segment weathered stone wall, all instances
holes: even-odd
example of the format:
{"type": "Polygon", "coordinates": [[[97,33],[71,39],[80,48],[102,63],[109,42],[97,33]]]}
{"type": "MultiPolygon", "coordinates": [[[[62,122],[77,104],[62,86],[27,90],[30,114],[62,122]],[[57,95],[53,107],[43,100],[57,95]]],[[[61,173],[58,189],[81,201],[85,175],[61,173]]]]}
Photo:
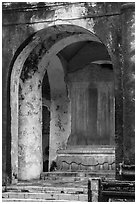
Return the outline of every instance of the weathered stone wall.
{"type": "Polygon", "coordinates": [[[124,163],[127,164],[131,164],[135,162],[134,152],[135,152],[135,124],[135,13],[134,6],[132,3],[131,5],[127,5],[123,6],[122,11],[122,31],[123,37],[122,44],[124,48],[123,53],[123,57],[124,61],[123,66],[124,66],[123,79],[123,90],[124,94],[123,101],[123,108],[124,112],[123,116],[124,124],[124,163]]]}
{"type": "Polygon", "coordinates": [[[10,142],[11,138],[10,121],[10,109],[9,105],[10,79],[11,70],[14,62],[16,58],[23,49],[25,45],[29,43],[29,37],[36,32],[44,28],[54,25],[62,24],[66,24],[77,25],[86,29],[92,32],[99,37],[101,41],[105,44],[110,54],[113,65],[115,75],[115,79],[116,113],[116,145],[118,162],[121,162],[123,157],[123,150],[122,146],[123,142],[123,120],[122,122],[123,114],[123,101],[122,103],[123,98],[122,83],[121,78],[122,74],[121,57],[121,49],[120,8],[120,3],[89,3],[75,3],[46,3],[42,2],[38,3],[27,3],[7,3],[3,4],[3,72],[3,78],[2,82],[3,88],[3,108],[2,106],[3,114],[3,158],[3,171],[7,171],[5,167],[10,168],[10,142]],[[121,148],[118,147],[120,143],[121,148]]]}

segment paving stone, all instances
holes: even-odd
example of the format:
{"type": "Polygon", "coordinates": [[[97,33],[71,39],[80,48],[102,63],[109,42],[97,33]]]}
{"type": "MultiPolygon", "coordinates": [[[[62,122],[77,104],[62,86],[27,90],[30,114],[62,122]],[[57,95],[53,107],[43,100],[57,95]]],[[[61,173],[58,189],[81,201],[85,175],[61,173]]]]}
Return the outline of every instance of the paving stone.
{"type": "Polygon", "coordinates": [[[45,202],[45,200],[38,199],[40,200],[34,199],[18,199],[14,198],[12,199],[2,199],[2,202],[39,202],[37,201],[41,202],[45,202]]]}
{"type": "Polygon", "coordinates": [[[41,201],[39,200],[54,201],[81,201],[86,201],[88,200],[87,191],[88,191],[87,186],[87,181],[88,177],[82,177],[82,178],[75,176],[72,179],[69,175],[61,177],[61,175],[58,175],[57,178],[52,180],[54,173],[49,180],[36,180],[29,182],[19,182],[18,184],[14,185],[13,184],[8,186],[7,188],[9,192],[5,193],[4,199],[10,200],[14,200],[15,198],[15,203],[18,199],[19,201],[24,199],[25,201],[32,200],[41,201]]]}
{"type": "Polygon", "coordinates": [[[25,198],[28,199],[28,198],[31,199],[38,199],[53,200],[58,200],[58,196],[54,193],[27,193],[26,195],[25,193],[25,198]]]}
{"type": "Polygon", "coordinates": [[[15,198],[24,199],[24,193],[19,193],[17,192],[13,193],[15,192],[10,192],[8,195],[9,198],[15,198]]]}
{"type": "Polygon", "coordinates": [[[78,195],[79,201],[83,201],[88,202],[88,194],[82,194],[84,195],[80,194],[78,195]]]}
{"type": "Polygon", "coordinates": [[[79,200],[78,195],[72,194],[59,194],[59,200],[63,200],[74,201],[76,200],[77,202],[79,200]]]}

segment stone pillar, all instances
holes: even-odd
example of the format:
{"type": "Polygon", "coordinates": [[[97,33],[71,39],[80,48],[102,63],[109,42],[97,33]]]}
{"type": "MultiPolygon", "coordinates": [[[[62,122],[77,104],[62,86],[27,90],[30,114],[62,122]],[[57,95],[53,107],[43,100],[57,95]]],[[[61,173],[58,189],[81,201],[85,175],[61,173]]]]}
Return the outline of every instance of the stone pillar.
{"type": "Polygon", "coordinates": [[[88,184],[88,202],[99,202],[100,201],[100,197],[101,183],[100,178],[91,178],[93,179],[89,179],[88,184]]]}
{"type": "Polygon", "coordinates": [[[24,83],[20,85],[20,90],[19,94],[20,98],[19,103],[19,127],[18,146],[18,180],[24,180],[39,179],[43,168],[42,147],[42,106],[41,93],[41,89],[37,75],[32,77],[33,78],[28,80],[24,83]]]}
{"type": "Polygon", "coordinates": [[[123,128],[123,137],[124,157],[124,164],[131,165],[135,164],[135,102],[134,104],[135,98],[135,3],[126,3],[122,5],[121,12],[121,17],[122,23],[121,21],[122,29],[122,39],[123,59],[123,128]]]}

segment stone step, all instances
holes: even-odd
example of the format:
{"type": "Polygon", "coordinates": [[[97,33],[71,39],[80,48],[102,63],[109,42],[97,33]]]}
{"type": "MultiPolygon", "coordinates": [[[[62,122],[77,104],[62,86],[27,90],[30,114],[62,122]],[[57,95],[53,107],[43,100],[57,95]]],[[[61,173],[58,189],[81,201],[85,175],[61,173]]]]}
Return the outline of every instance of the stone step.
{"type": "MultiPolygon", "coordinates": [[[[84,187],[78,186],[80,185],[74,186],[74,185],[73,183],[70,187],[68,186],[62,186],[58,187],[52,186],[30,186],[32,185],[28,186],[7,186],[6,191],[7,192],[19,192],[26,193],[24,192],[33,193],[47,193],[51,192],[52,194],[52,192],[61,193],[68,193],[73,194],[71,193],[80,194],[86,194],[88,190],[86,184],[84,187]]],[[[5,189],[3,187],[3,193],[5,189]]]]}
{"type": "Polygon", "coordinates": [[[70,172],[55,171],[53,172],[43,172],[41,175],[41,179],[46,180],[54,179],[55,180],[59,179],[72,181],[79,180],[83,180],[87,178],[87,179],[93,177],[100,177],[111,178],[115,178],[115,171],[113,170],[105,170],[101,171],[103,170],[100,170],[96,171],[91,171],[93,172],[88,171],[70,172]]]}
{"type": "MultiPolygon", "coordinates": [[[[3,202],[45,202],[45,200],[41,199],[37,200],[39,199],[17,199],[15,198],[11,199],[7,199],[3,198],[2,201],[3,202]]],[[[48,200],[48,202],[69,202],[66,200],[48,200]]],[[[80,201],[74,201],[77,202],[82,202],[80,201]]]]}
{"type": "Polygon", "coordinates": [[[94,174],[98,175],[99,174],[104,175],[111,174],[109,175],[114,175],[115,171],[113,170],[97,170],[93,171],[95,170],[89,171],[79,171],[75,172],[71,171],[63,171],[55,170],[57,171],[47,172],[42,172],[41,176],[42,175],[46,175],[44,176],[50,177],[56,175],[56,176],[69,177],[77,177],[81,176],[81,175],[85,177],[94,175],[94,174]]]}
{"type": "Polygon", "coordinates": [[[43,180],[47,182],[49,181],[50,183],[50,181],[65,182],[78,182],[87,181],[88,179],[88,177],[59,177],[55,175],[53,176],[48,176],[50,177],[44,176],[42,177],[44,178],[40,178],[43,180]]]}
{"type": "Polygon", "coordinates": [[[3,191],[2,196],[3,196],[3,201],[10,200],[15,200],[15,202],[20,202],[24,200],[24,199],[28,201],[28,200],[41,201],[39,200],[54,201],[58,200],[65,201],[88,201],[88,178],[91,178],[90,172],[59,172],[55,171],[57,172],[48,172],[42,173],[41,178],[41,180],[24,181],[20,181],[19,180],[17,184],[12,184],[5,187],[3,187],[3,191]],[[5,193],[4,190],[5,190],[7,191],[5,193]]]}
{"type": "Polygon", "coordinates": [[[43,199],[44,200],[48,200],[53,201],[51,200],[76,201],[87,201],[88,199],[88,191],[87,186],[88,188],[88,182],[86,177],[84,180],[79,178],[75,177],[75,181],[70,177],[61,177],[56,180],[52,179],[48,180],[35,180],[27,182],[28,181],[21,181],[16,184],[7,185],[6,188],[3,187],[3,192],[2,194],[4,202],[7,198],[7,200],[15,199],[15,202],[24,199],[35,200],[35,199],[39,200],[43,199]],[[4,191],[5,189],[6,191],[5,193],[4,191]]]}
{"type": "Polygon", "coordinates": [[[73,194],[69,193],[70,194],[66,193],[30,193],[14,192],[4,192],[6,193],[2,193],[2,199],[5,200],[10,200],[15,199],[20,200],[24,199],[28,200],[32,199],[30,200],[38,200],[36,201],[43,200],[54,200],[54,201],[58,200],[75,201],[88,201],[88,195],[86,194],[77,194],[71,193],[73,194]]]}

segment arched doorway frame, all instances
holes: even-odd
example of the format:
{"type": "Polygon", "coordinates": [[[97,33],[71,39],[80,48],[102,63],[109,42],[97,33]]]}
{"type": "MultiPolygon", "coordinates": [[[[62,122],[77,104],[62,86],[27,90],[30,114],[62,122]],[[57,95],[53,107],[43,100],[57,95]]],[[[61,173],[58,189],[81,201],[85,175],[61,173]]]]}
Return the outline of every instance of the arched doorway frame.
{"type": "Polygon", "coordinates": [[[59,26],[45,29],[39,31],[33,36],[33,40],[27,45],[19,55],[14,63],[11,75],[10,91],[10,95],[11,117],[11,159],[12,179],[14,179],[16,175],[17,179],[18,177],[18,122],[19,112],[18,108],[19,104],[18,105],[19,97],[18,99],[19,84],[21,72],[23,68],[23,66],[26,60],[29,56],[30,54],[40,43],[45,42],[48,44],[49,37],[53,37],[54,39],[57,34],[59,37],[59,39],[54,40],[49,47],[47,45],[47,51],[43,57],[42,55],[42,59],[40,63],[39,61],[38,67],[40,71],[41,78],[43,77],[46,70],[46,65],[48,64],[49,58],[56,54],[61,50],[67,46],[73,43],[83,41],[96,41],[102,43],[95,35],[88,31],[80,27],[76,26],[64,25],[59,26]],[[66,36],[62,35],[62,33],[66,32],[67,30],[67,34],[66,36]]]}

